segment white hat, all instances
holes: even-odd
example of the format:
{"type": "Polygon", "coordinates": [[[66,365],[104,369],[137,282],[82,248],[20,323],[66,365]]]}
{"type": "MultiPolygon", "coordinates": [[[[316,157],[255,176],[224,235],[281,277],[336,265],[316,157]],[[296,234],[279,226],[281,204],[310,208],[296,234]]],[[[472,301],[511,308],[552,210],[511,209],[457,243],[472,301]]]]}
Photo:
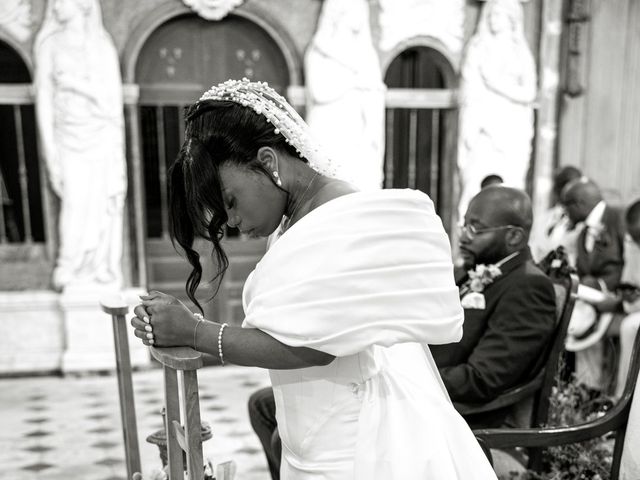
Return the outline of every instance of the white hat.
{"type": "Polygon", "coordinates": [[[608,312],[602,313],[598,313],[594,306],[578,298],[575,303],[573,312],[570,320],[565,343],[565,347],[567,351],[575,352],[583,350],[594,345],[603,337],[609,326],[613,317],[613,313],[608,312]]]}

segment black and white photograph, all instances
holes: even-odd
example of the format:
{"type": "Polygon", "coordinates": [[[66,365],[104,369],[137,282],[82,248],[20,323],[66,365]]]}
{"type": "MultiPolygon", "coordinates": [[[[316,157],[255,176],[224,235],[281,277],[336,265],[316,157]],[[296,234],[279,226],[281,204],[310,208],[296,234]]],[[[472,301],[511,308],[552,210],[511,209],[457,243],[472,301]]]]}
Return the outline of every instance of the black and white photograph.
{"type": "Polygon", "coordinates": [[[0,480],[640,480],[640,0],[0,0],[0,480]]]}

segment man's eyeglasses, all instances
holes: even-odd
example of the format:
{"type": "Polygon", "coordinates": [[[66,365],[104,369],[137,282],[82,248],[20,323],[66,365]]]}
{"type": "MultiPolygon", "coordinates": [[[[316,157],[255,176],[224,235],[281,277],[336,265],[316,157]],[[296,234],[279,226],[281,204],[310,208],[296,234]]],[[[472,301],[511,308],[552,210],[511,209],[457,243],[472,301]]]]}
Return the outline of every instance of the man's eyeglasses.
{"type": "Polygon", "coordinates": [[[469,240],[472,240],[478,235],[494,231],[497,231],[512,228],[521,228],[514,225],[507,225],[492,227],[478,228],[473,225],[469,224],[463,224],[459,226],[460,235],[466,235],[469,240]]]}

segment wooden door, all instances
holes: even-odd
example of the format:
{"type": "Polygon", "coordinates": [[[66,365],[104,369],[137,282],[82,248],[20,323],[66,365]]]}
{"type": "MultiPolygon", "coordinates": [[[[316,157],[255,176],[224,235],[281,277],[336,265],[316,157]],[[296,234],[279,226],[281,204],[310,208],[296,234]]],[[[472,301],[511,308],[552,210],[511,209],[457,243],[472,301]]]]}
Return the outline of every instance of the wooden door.
{"type": "MultiPolygon", "coordinates": [[[[189,264],[175,252],[169,238],[166,176],[167,170],[175,158],[184,137],[184,127],[182,117],[184,106],[194,102],[212,85],[229,79],[246,77],[253,80],[266,81],[283,95],[289,83],[288,69],[282,52],[267,33],[249,20],[232,15],[218,22],[209,22],[195,16],[188,15],[176,18],[164,24],[153,33],[142,48],[136,67],[136,80],[140,87],[139,107],[145,216],[144,222],[147,276],[148,288],[164,291],[185,299],[184,287],[190,268],[189,264]]],[[[205,312],[210,318],[236,324],[242,322],[241,292],[245,279],[265,250],[266,241],[243,238],[237,231],[229,229],[225,236],[224,245],[230,264],[216,299],[206,305],[205,312]]],[[[211,247],[202,241],[198,246],[203,264],[203,278],[198,297],[202,304],[210,299],[214,291],[205,281],[212,278],[215,270],[210,255],[211,247]]]]}
{"type": "Polygon", "coordinates": [[[457,108],[453,88],[454,75],[452,67],[440,53],[430,47],[413,47],[399,54],[391,63],[385,75],[385,82],[389,90],[386,103],[386,146],[384,170],[385,175],[384,188],[412,188],[421,190],[430,196],[447,229],[449,228],[452,209],[452,168],[455,163],[455,136],[457,108]]]}

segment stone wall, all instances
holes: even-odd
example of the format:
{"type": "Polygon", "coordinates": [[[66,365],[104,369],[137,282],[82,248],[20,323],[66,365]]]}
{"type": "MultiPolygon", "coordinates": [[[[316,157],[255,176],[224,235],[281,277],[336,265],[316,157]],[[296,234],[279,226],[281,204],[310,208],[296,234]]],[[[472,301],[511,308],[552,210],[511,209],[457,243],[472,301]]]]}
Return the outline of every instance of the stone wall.
{"type": "MultiPolygon", "coordinates": [[[[110,319],[98,309],[98,297],[94,294],[89,297],[78,295],[73,298],[50,291],[27,291],[17,293],[0,291],[0,375],[41,371],[92,369],[103,369],[113,366],[110,319]]],[[[119,57],[124,83],[133,83],[133,68],[140,48],[151,32],[165,21],[177,15],[188,14],[192,11],[180,0],[101,0],[103,24],[113,39],[119,57]]],[[[266,24],[291,47],[297,58],[302,59],[315,33],[323,2],[319,0],[247,0],[238,9],[248,17],[258,19],[266,24]]],[[[17,50],[33,73],[33,43],[36,32],[40,29],[45,13],[46,0],[2,0],[0,11],[0,38],[17,50]],[[9,24],[2,25],[2,8],[10,7],[29,12],[26,35],[16,34],[9,24]]],[[[474,0],[460,0],[460,23],[459,42],[440,40],[452,50],[452,65],[458,70],[464,46],[474,32],[481,3],[474,0]]],[[[397,5],[396,1],[370,0],[372,39],[383,62],[399,52],[400,47],[392,42],[381,47],[383,30],[378,13],[387,5],[397,5]]],[[[536,59],[537,53],[538,24],[540,16],[539,2],[529,2],[525,7],[525,35],[536,59]]],[[[146,361],[144,349],[137,348],[133,361],[143,365],[146,361]]],[[[428,31],[421,32],[417,21],[412,27],[411,35],[429,35],[428,31]]],[[[424,0],[419,6],[427,8],[441,0],[424,0]]],[[[300,84],[304,85],[304,74],[300,68],[300,84]]],[[[400,24],[398,38],[403,42],[400,24]]],[[[409,5],[416,0],[402,0],[409,5]]]]}

